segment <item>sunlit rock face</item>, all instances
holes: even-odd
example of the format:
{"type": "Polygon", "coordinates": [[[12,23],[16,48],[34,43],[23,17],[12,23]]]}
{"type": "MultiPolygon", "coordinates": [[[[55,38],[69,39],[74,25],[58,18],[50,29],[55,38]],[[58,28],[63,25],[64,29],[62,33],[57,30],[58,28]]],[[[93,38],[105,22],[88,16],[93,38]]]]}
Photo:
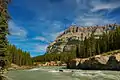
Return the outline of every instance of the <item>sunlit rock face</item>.
{"type": "Polygon", "coordinates": [[[116,24],[108,24],[110,25],[100,26],[92,26],[88,27],[84,26],[85,27],[77,26],[71,26],[67,29],[61,34],[57,37],[55,41],[51,43],[50,44],[47,49],[47,53],[60,53],[65,51],[69,51],[73,50],[76,46],[76,44],[78,44],[81,40],[82,42],[85,38],[89,38],[91,36],[92,32],[97,40],[101,34],[102,35],[105,31],[105,33],[115,29],[118,25],[116,24]]]}
{"type": "Polygon", "coordinates": [[[86,58],[79,58],[71,60],[67,65],[67,68],[74,69],[81,69],[90,70],[88,69],[95,70],[120,70],[120,50],[116,51],[111,52],[111,54],[107,54],[106,52],[106,55],[102,54],[103,55],[97,55],[92,57],[86,58]]]}

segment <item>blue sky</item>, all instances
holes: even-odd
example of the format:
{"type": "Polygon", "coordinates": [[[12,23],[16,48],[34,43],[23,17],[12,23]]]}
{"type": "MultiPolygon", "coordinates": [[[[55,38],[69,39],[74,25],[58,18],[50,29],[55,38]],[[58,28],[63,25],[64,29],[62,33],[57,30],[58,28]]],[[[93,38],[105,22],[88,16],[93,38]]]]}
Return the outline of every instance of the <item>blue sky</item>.
{"type": "Polygon", "coordinates": [[[11,19],[9,22],[9,30],[11,34],[11,35],[8,36],[8,41],[9,39],[10,43],[15,45],[19,48],[23,49],[25,51],[29,51],[31,55],[31,56],[35,56],[44,54],[46,50],[46,48],[49,44],[50,42],[54,41],[56,37],[71,25],[87,26],[98,25],[102,25],[112,23],[116,23],[120,24],[120,0],[12,0],[12,1],[9,5],[9,13],[11,17],[11,19]]]}

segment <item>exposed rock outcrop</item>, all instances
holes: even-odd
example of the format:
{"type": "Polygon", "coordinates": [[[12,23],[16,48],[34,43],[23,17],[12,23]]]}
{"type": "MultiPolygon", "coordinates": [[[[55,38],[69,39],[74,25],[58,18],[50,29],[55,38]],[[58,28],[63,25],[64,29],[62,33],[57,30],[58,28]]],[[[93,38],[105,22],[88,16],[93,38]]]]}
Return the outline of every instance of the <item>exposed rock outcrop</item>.
{"type": "Polygon", "coordinates": [[[66,66],[67,64],[60,61],[51,61],[49,62],[42,63],[38,62],[33,63],[37,66],[66,66]]]}
{"type": "Polygon", "coordinates": [[[120,51],[115,52],[117,51],[112,52],[111,54],[107,55],[101,54],[103,55],[98,55],[91,57],[87,58],[83,58],[75,59],[71,60],[67,65],[68,68],[73,69],[86,69],[84,70],[88,69],[89,71],[89,69],[94,70],[120,70],[120,51]]]}
{"type": "Polygon", "coordinates": [[[15,64],[12,63],[8,69],[9,70],[18,70],[31,69],[35,67],[36,66],[19,66],[15,64]]]}
{"type": "Polygon", "coordinates": [[[87,38],[91,36],[91,33],[94,33],[95,37],[96,38],[100,38],[98,37],[104,33],[102,32],[110,32],[108,31],[113,30],[119,25],[115,24],[110,24],[112,25],[98,26],[84,27],[76,26],[72,26],[70,27],[57,37],[55,41],[50,44],[47,49],[47,53],[59,53],[67,51],[70,51],[77,46],[75,45],[78,44],[80,41],[85,39],[85,37],[87,38]]]}

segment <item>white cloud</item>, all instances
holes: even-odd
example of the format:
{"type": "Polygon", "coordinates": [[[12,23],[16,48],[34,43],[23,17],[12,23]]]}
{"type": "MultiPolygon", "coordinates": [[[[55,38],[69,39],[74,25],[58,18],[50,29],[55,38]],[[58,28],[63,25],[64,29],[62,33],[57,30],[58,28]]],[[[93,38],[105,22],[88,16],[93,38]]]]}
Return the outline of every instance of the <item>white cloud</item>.
{"type": "Polygon", "coordinates": [[[93,16],[89,17],[84,17],[80,16],[76,18],[73,23],[78,25],[87,26],[101,25],[113,23],[117,22],[112,19],[108,19],[101,16],[95,16],[97,17],[93,16]]]}
{"type": "Polygon", "coordinates": [[[60,21],[58,21],[54,20],[56,21],[44,20],[44,24],[49,27],[46,29],[52,32],[56,32],[60,30],[61,30],[61,29],[63,25],[64,24],[60,21]]]}
{"type": "Polygon", "coordinates": [[[116,23],[116,20],[114,20],[114,17],[110,17],[109,14],[113,9],[120,7],[120,0],[119,2],[113,1],[115,2],[105,2],[101,0],[76,0],[76,1],[78,4],[79,5],[77,9],[75,10],[77,10],[76,13],[78,13],[74,19],[73,23],[72,24],[83,26],[87,26],[102,25],[107,24],[116,23]],[[103,9],[107,10],[105,11],[98,12],[96,11],[101,10],[103,9]],[[85,7],[86,5],[86,8],[82,9],[83,7],[83,3],[85,7]],[[80,7],[82,8],[79,8],[80,7]]]}
{"type": "Polygon", "coordinates": [[[47,25],[46,29],[47,28],[44,32],[42,30],[41,32],[43,36],[37,36],[32,39],[34,40],[38,40],[50,43],[51,41],[55,40],[58,35],[62,32],[64,32],[60,30],[62,30],[63,23],[59,21],[54,21],[52,22],[48,20],[47,21],[43,20],[45,25],[46,27],[47,25]]]}
{"type": "Polygon", "coordinates": [[[64,30],[56,33],[54,33],[50,35],[54,41],[57,37],[58,36],[64,32],[64,30]]]}
{"type": "Polygon", "coordinates": [[[49,42],[46,38],[41,36],[38,36],[32,39],[37,40],[48,42],[49,42]]]}
{"type": "MultiPolygon", "coordinates": [[[[120,7],[120,2],[116,2],[110,3],[112,2],[106,3],[101,2],[101,0],[70,0],[66,0],[64,1],[68,3],[66,3],[62,6],[66,8],[62,10],[60,6],[55,7],[51,5],[53,7],[50,7],[46,5],[45,9],[38,9],[36,8],[41,8],[37,6],[42,6],[45,4],[41,5],[38,2],[38,5],[32,3],[31,5],[26,8],[28,8],[37,15],[38,20],[36,19],[35,18],[34,23],[29,23],[33,25],[31,26],[37,26],[35,27],[29,28],[38,34],[42,34],[44,36],[37,36],[31,40],[38,40],[47,42],[55,40],[57,36],[63,33],[64,25],[65,24],[61,22],[63,21],[56,21],[51,19],[53,19],[57,16],[58,19],[60,16],[60,20],[64,18],[70,20],[67,22],[72,21],[73,17],[75,18],[73,22],[73,24],[85,26],[101,25],[106,24],[113,23],[117,22],[111,18],[112,19],[108,19],[106,15],[108,14],[106,13],[96,13],[99,10],[103,10],[102,9],[106,10],[105,12],[109,10],[109,9],[112,10],[117,8],[120,7]],[[59,12],[60,9],[60,14],[55,14],[59,12]],[[73,1],[77,1],[76,2],[72,4],[73,1]],[[52,10],[52,8],[54,8],[57,10],[52,10]],[[70,1],[70,3],[67,7],[67,5],[70,1]],[[51,14],[49,13],[50,11],[51,13],[51,14]],[[68,11],[67,9],[68,7],[68,11]],[[96,14],[94,14],[95,12],[96,14]],[[31,6],[32,5],[34,6],[31,6]],[[66,13],[68,14],[65,14],[66,13]],[[39,15],[40,14],[42,15],[39,15]],[[63,15],[64,14],[66,15],[63,15]],[[64,16],[61,16],[62,15],[64,16]],[[37,27],[38,26],[40,27],[37,27]]],[[[28,41],[24,42],[24,43],[22,42],[18,45],[22,44],[21,47],[29,48],[30,51],[37,52],[45,52],[48,45],[44,44],[37,43],[33,41],[34,42],[28,41]],[[26,42],[30,42],[29,43],[25,45],[26,42]]],[[[27,32],[24,28],[20,28],[15,22],[11,21],[10,20],[9,25],[10,31],[12,35],[16,37],[16,36],[21,37],[25,37],[27,36],[27,32]]],[[[14,40],[18,40],[16,39],[14,38],[14,40]]],[[[19,43],[18,41],[16,44],[19,43]]],[[[33,2],[35,2],[34,0],[33,2]]],[[[21,5],[20,7],[22,7],[21,5]]],[[[69,23],[68,24],[69,26],[69,23]]]]}
{"type": "Polygon", "coordinates": [[[26,37],[27,35],[27,31],[19,26],[15,23],[13,21],[9,21],[8,25],[9,23],[9,30],[11,35],[19,37],[26,37]]]}
{"type": "Polygon", "coordinates": [[[79,4],[80,2],[80,0],[76,0],[76,3],[79,4]]]}
{"type": "Polygon", "coordinates": [[[49,38],[50,41],[52,41],[56,39],[57,37],[58,36],[65,31],[63,30],[64,31],[50,33],[46,33],[42,32],[44,33],[42,34],[49,38]]]}
{"type": "Polygon", "coordinates": [[[52,30],[54,28],[56,30],[60,30],[61,28],[62,23],[60,22],[54,22],[51,24],[52,30]]]}
{"type": "Polygon", "coordinates": [[[120,0],[119,2],[115,2],[105,3],[99,1],[97,2],[98,1],[94,1],[90,4],[92,4],[93,8],[90,10],[94,12],[95,11],[101,10],[104,9],[110,10],[113,9],[120,7],[120,0]]]}
{"type": "Polygon", "coordinates": [[[46,49],[48,45],[44,45],[36,44],[34,50],[32,51],[37,52],[46,52],[46,49]]]}

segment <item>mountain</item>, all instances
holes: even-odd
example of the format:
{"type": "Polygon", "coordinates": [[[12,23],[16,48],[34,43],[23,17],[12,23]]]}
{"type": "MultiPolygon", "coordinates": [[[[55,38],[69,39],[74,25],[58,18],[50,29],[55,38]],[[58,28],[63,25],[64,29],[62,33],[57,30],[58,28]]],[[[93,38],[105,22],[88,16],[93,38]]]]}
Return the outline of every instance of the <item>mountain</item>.
{"type": "Polygon", "coordinates": [[[104,33],[109,33],[111,31],[116,29],[116,27],[120,26],[116,24],[107,24],[109,25],[99,26],[93,26],[89,27],[81,26],[77,26],[73,25],[71,26],[67,29],[61,34],[57,37],[55,41],[51,43],[50,44],[47,48],[47,53],[58,53],[65,52],[69,52],[73,51],[76,47],[77,44],[80,44],[80,42],[85,40],[86,37],[86,39],[88,38],[92,35],[94,35],[95,39],[99,39],[100,35],[102,35],[104,33]]]}

